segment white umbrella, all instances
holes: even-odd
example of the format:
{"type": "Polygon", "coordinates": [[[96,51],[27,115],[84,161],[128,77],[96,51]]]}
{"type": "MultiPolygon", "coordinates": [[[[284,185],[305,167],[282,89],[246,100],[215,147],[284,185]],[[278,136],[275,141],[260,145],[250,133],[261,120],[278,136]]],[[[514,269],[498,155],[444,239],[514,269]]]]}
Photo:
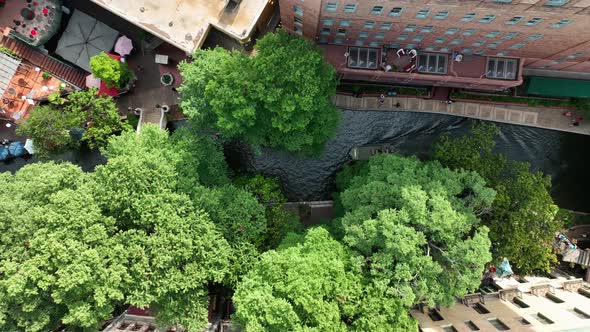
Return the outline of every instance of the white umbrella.
{"type": "Polygon", "coordinates": [[[114,51],[120,55],[123,56],[129,55],[133,49],[132,40],[125,36],[121,36],[116,42],[115,44],[114,51]]]}
{"type": "Polygon", "coordinates": [[[33,141],[32,139],[26,139],[24,146],[24,149],[30,154],[34,154],[34,150],[33,141]]]}
{"type": "Polygon", "coordinates": [[[86,76],[86,87],[91,88],[100,88],[101,80],[97,78],[95,78],[93,74],[89,74],[91,75],[86,76]]]}

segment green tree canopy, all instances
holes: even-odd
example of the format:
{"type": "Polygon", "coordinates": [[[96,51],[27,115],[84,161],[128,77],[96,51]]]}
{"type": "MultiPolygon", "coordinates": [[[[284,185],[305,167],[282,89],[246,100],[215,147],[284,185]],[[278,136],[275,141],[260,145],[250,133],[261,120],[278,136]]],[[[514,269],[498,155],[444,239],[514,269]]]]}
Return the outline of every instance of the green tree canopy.
{"type": "Polygon", "coordinates": [[[496,261],[501,261],[502,257],[507,257],[518,272],[525,274],[541,271],[549,271],[556,260],[556,256],[552,248],[552,244],[555,233],[563,227],[561,219],[556,218],[557,208],[548,192],[551,186],[550,178],[545,176],[540,172],[530,172],[528,163],[507,160],[504,156],[493,151],[495,145],[494,138],[500,131],[492,124],[480,123],[474,127],[468,135],[454,138],[449,135],[443,135],[434,147],[434,157],[444,165],[456,169],[463,169],[475,171],[481,174],[498,193],[490,210],[482,215],[482,220],[490,229],[490,238],[492,242],[492,253],[496,261]]]}
{"type": "Polygon", "coordinates": [[[347,188],[340,195],[345,214],[341,220],[344,236],[343,241],[367,262],[362,271],[378,293],[401,299],[407,308],[422,301],[432,305],[452,305],[456,297],[478,288],[484,265],[492,259],[489,250],[490,244],[487,227],[480,227],[476,213],[487,210],[494,197],[494,191],[486,187],[483,179],[474,172],[455,172],[442,167],[438,162],[423,163],[413,158],[406,158],[395,155],[382,155],[371,158],[367,164],[357,169],[358,173],[346,183],[339,182],[347,188]]]}
{"type": "Polygon", "coordinates": [[[54,103],[47,105],[36,106],[25,120],[17,127],[17,133],[34,139],[36,153],[42,157],[61,152],[69,148],[74,148],[79,145],[79,141],[72,133],[78,130],[83,131],[82,140],[91,148],[101,147],[106,145],[109,137],[115,133],[126,130],[131,128],[126,123],[121,121],[116,105],[111,97],[105,96],[97,96],[95,88],[90,90],[73,92],[67,96],[67,100],[63,98],[54,99],[54,103]]]}
{"type": "Polygon", "coordinates": [[[310,229],[305,236],[288,236],[279,249],[269,251],[263,254],[261,259],[238,286],[233,297],[237,310],[233,320],[247,331],[389,331],[393,325],[400,331],[416,331],[416,323],[408,314],[407,310],[398,299],[381,297],[365,282],[361,273],[361,261],[353,257],[346,247],[332,238],[326,230],[321,227],[310,229]]]}
{"type": "Polygon", "coordinates": [[[133,78],[133,74],[126,63],[117,60],[109,56],[104,52],[103,52],[90,58],[90,69],[94,76],[100,79],[110,88],[115,87],[122,88],[127,82],[133,78]]]}
{"type": "Polygon", "coordinates": [[[339,119],[339,114],[328,98],[335,94],[336,82],[335,70],[325,62],[318,48],[306,40],[292,36],[281,30],[274,34],[268,34],[257,42],[254,56],[249,57],[237,51],[231,52],[218,48],[211,50],[199,50],[193,56],[193,62],[178,65],[185,81],[180,89],[183,97],[182,106],[184,112],[200,126],[218,131],[225,138],[241,138],[255,146],[264,146],[298,152],[308,152],[320,150],[328,139],[334,136],[339,119]]]}

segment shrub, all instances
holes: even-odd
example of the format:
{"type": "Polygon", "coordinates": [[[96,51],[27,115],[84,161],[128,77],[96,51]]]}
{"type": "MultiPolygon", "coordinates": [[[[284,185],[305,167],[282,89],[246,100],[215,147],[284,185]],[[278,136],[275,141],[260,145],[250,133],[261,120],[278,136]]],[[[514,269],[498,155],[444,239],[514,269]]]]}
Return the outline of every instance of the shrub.
{"type": "Polygon", "coordinates": [[[90,65],[91,71],[94,75],[96,77],[102,80],[109,88],[116,87],[120,88],[126,84],[131,79],[133,75],[127,64],[112,58],[102,51],[99,55],[93,56],[90,60],[90,65]]]}

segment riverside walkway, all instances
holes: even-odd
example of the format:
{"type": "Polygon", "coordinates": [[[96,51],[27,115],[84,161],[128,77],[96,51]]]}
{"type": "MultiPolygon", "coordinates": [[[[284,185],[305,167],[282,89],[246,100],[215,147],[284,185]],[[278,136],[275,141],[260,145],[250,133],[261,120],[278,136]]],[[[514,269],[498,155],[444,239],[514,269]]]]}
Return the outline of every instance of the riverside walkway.
{"type": "Polygon", "coordinates": [[[459,116],[490,121],[548,129],[590,135],[590,119],[583,120],[579,126],[570,126],[572,120],[562,114],[567,110],[561,108],[535,107],[494,103],[483,103],[458,100],[450,105],[440,100],[398,96],[394,97],[385,97],[384,103],[380,106],[379,97],[374,96],[358,98],[348,95],[338,94],[332,98],[333,105],[343,109],[351,110],[396,111],[403,111],[433,113],[459,116]],[[395,106],[399,103],[399,107],[395,106]]]}

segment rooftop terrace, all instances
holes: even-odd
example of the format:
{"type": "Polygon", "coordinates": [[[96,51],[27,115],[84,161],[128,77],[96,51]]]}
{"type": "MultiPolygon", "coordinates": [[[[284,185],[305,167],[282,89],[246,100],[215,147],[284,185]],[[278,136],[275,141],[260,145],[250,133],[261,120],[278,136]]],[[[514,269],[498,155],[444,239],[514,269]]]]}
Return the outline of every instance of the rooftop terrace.
{"type": "Polygon", "coordinates": [[[218,29],[238,40],[248,40],[261,14],[270,0],[177,0],[169,2],[157,0],[91,0],[95,3],[137,25],[164,40],[189,53],[200,47],[204,40],[210,27],[213,26],[218,29]]]}

